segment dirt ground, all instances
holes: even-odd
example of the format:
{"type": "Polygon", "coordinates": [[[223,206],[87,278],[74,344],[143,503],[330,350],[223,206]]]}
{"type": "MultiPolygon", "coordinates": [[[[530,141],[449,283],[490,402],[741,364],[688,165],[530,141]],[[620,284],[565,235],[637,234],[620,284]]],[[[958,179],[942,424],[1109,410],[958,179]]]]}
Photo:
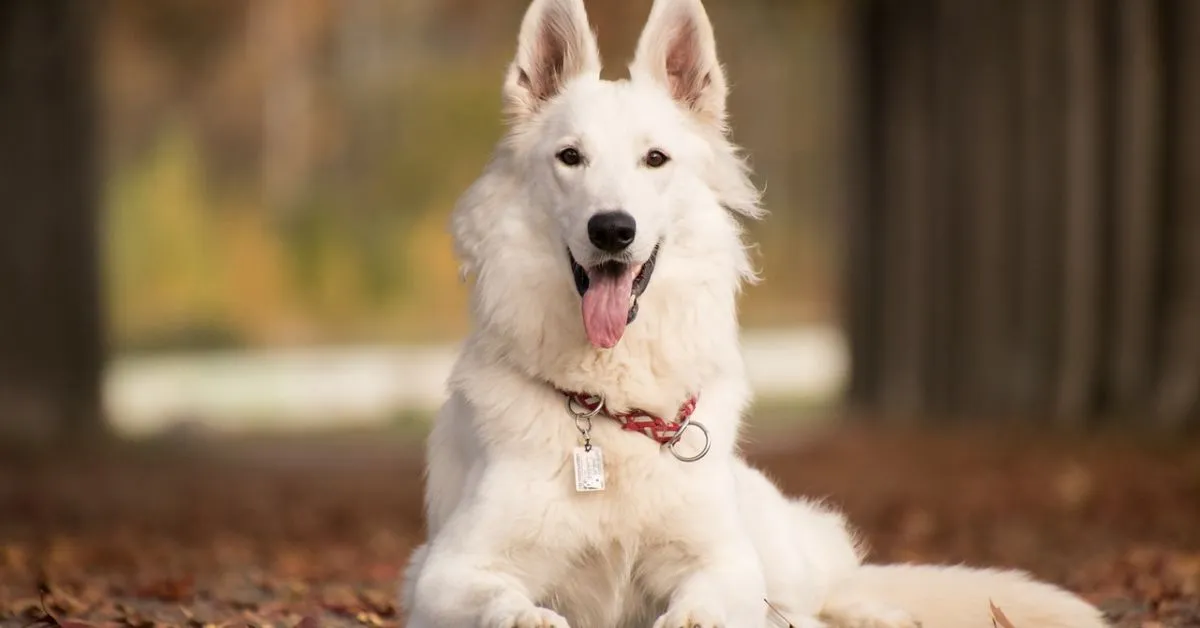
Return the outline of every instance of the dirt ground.
{"type": "MultiPolygon", "coordinates": [[[[394,594],[399,568],[421,536],[419,454],[410,441],[369,436],[226,443],[219,446],[124,446],[106,454],[9,455],[0,462],[0,626],[58,625],[191,626],[398,626],[394,594]]],[[[945,561],[1019,567],[1080,592],[1103,607],[1118,626],[1200,626],[1200,440],[1149,443],[1114,435],[1080,438],[978,431],[929,434],[865,428],[839,428],[793,437],[773,434],[748,449],[789,491],[826,497],[845,508],[871,544],[875,561],[945,561]]]]}

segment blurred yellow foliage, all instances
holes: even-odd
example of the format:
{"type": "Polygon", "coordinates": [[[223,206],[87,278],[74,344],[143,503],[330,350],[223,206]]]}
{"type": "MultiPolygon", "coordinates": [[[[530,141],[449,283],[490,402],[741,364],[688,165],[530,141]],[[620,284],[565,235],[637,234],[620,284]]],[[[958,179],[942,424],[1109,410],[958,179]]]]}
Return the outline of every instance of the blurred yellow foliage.
{"type": "MultiPolygon", "coordinates": [[[[207,13],[200,4],[115,2],[106,47],[104,81],[109,161],[107,174],[106,271],[110,326],[118,351],[315,343],[416,342],[457,339],[467,327],[466,287],[460,283],[447,226],[453,203],[484,165],[501,130],[499,87],[524,2],[490,3],[462,0],[442,5],[424,0],[353,6],[319,0],[253,5],[232,5],[207,13]]],[[[829,143],[829,97],[813,97],[830,75],[820,54],[780,54],[770,67],[757,61],[783,43],[809,53],[829,44],[831,5],[827,0],[803,0],[804,12],[762,1],[738,12],[718,2],[726,60],[737,79],[732,107],[739,140],[747,143],[770,190],[771,224],[750,227],[762,244],[760,264],[769,281],[749,294],[743,307],[749,324],[793,324],[803,318],[828,316],[832,266],[826,224],[804,213],[830,202],[831,160],[818,149],[829,143]],[[754,95],[769,88],[772,99],[754,95]]],[[[609,31],[605,43],[633,43],[642,17],[637,9],[592,3],[597,24],[609,31]]]]}

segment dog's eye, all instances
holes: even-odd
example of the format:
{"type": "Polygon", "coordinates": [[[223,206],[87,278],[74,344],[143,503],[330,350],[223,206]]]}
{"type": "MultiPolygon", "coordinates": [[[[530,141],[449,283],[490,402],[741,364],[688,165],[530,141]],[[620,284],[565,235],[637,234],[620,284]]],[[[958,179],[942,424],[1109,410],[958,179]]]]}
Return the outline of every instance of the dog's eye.
{"type": "Polygon", "coordinates": [[[556,157],[560,162],[569,167],[574,167],[580,165],[582,162],[582,156],[578,150],[574,148],[569,147],[563,149],[557,153],[556,157]]]}
{"type": "Polygon", "coordinates": [[[645,164],[651,168],[658,168],[667,163],[670,159],[666,154],[659,150],[655,149],[648,152],[645,158],[645,164]]]}

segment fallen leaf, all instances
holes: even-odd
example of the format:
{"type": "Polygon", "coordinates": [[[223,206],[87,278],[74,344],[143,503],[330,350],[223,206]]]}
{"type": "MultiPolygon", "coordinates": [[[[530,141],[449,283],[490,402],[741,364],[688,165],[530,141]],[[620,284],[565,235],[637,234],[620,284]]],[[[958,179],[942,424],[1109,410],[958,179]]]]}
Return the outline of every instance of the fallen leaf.
{"type": "Polygon", "coordinates": [[[389,591],[368,589],[360,593],[360,597],[372,611],[383,617],[393,617],[396,613],[396,602],[394,594],[389,591]]]}
{"type": "Polygon", "coordinates": [[[40,618],[42,612],[40,600],[36,598],[22,598],[6,604],[6,609],[13,615],[19,617],[24,617],[30,619],[35,619],[40,618]]]}
{"type": "Polygon", "coordinates": [[[137,596],[150,598],[165,602],[181,602],[190,600],[195,594],[195,583],[192,575],[179,578],[162,579],[143,585],[137,592],[137,596]]]}
{"type": "Polygon", "coordinates": [[[342,585],[328,587],[322,594],[322,605],[328,610],[339,613],[352,614],[359,612],[363,606],[363,602],[358,595],[352,588],[342,585]]]}
{"type": "Polygon", "coordinates": [[[1015,628],[1000,608],[995,605],[993,601],[989,600],[989,605],[994,626],[998,626],[1000,628],[1015,628]]]}

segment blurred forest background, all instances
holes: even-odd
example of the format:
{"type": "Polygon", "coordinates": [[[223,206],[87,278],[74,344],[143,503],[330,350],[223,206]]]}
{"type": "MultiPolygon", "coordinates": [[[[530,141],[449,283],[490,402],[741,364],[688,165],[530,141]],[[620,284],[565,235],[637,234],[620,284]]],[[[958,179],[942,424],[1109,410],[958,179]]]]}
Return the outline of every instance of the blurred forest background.
{"type": "MultiPolygon", "coordinates": [[[[0,313],[0,408],[26,425],[52,425],[104,412],[154,422],[275,412],[329,417],[369,407],[393,412],[435,405],[454,344],[466,329],[466,305],[446,227],[453,202],[480,170],[502,130],[498,93],[526,0],[330,0],[21,2],[0,7],[4,65],[0,69],[0,188],[7,224],[0,232],[5,306],[0,313]]],[[[1116,416],[1178,427],[1200,416],[1200,133],[1200,3],[1181,0],[911,0],[707,1],[733,88],[730,105],[735,139],[748,150],[772,215],[750,227],[766,282],[747,291],[742,307],[752,381],[758,390],[833,403],[845,396],[861,414],[909,417],[1029,417],[1085,425],[1116,416]]],[[[589,2],[610,77],[621,77],[651,2],[589,2]]]]}
{"type": "MultiPolygon", "coordinates": [[[[27,199],[9,207],[57,205],[63,212],[16,210],[5,248],[28,273],[15,281],[9,405],[24,416],[86,413],[100,394],[121,427],[141,430],[185,420],[233,424],[263,420],[339,421],[344,415],[425,412],[437,402],[453,345],[466,331],[468,307],[446,227],[454,202],[481,170],[502,130],[499,89],[512,54],[526,0],[261,0],[242,2],[108,0],[94,4],[16,2],[3,9],[8,80],[7,123],[13,125],[9,199],[27,199]],[[432,357],[403,347],[440,347],[432,357]],[[57,409],[66,398],[81,399],[77,408],[57,409]],[[54,198],[54,191],[73,190],[80,196],[54,198]]],[[[840,339],[824,328],[835,319],[836,249],[834,219],[845,196],[839,178],[843,103],[842,4],[829,0],[710,4],[734,87],[732,106],[737,139],[749,147],[773,214],[768,223],[752,226],[767,282],[750,293],[743,306],[747,325],[792,330],[809,323],[817,327],[814,381],[831,382],[841,375],[840,339]]],[[[623,77],[650,3],[598,1],[589,7],[611,77],[623,77]]]]}

